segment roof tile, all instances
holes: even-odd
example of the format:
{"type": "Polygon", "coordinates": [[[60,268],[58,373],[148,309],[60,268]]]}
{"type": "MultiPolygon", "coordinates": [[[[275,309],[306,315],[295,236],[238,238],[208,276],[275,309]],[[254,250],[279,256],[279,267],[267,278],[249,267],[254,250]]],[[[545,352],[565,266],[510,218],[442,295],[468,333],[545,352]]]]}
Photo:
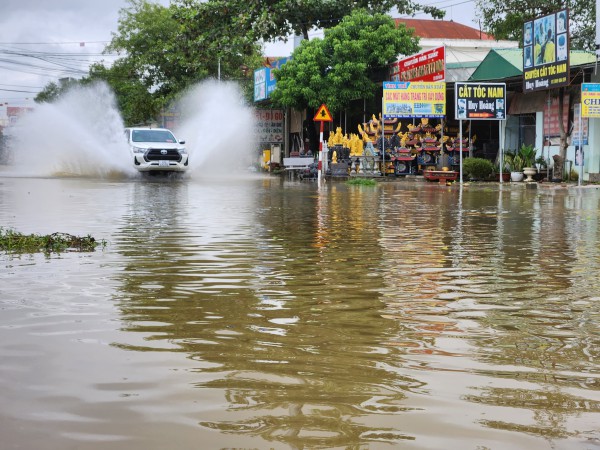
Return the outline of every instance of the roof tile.
{"type": "Polygon", "coordinates": [[[411,28],[415,30],[415,35],[422,38],[439,39],[453,39],[476,40],[496,40],[493,36],[471,27],[452,21],[425,19],[398,18],[394,19],[396,23],[405,23],[406,28],[411,28]]]}

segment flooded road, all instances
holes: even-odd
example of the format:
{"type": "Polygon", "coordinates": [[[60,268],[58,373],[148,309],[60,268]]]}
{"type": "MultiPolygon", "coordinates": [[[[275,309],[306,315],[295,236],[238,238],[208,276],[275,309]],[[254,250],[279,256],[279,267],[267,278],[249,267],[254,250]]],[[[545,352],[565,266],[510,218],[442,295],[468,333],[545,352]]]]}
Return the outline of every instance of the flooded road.
{"type": "Polygon", "coordinates": [[[107,240],[107,246],[92,253],[65,253],[58,255],[0,255],[0,433],[3,449],[197,449],[212,448],[303,449],[315,448],[364,449],[595,449],[600,448],[600,190],[484,186],[448,187],[425,183],[383,183],[373,188],[334,183],[325,186],[257,175],[235,179],[165,178],[125,179],[0,177],[0,225],[20,232],[45,234],[59,231],[107,240]]]}

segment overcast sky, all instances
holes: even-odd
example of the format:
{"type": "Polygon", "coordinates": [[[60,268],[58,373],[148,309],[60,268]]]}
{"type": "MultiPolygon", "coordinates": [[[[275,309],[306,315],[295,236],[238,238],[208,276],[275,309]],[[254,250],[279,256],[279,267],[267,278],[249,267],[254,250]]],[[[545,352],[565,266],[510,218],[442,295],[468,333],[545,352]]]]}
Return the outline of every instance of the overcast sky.
{"type": "MultiPolygon", "coordinates": [[[[37,92],[50,82],[69,76],[77,78],[86,73],[90,63],[102,60],[111,61],[111,56],[101,55],[104,46],[111,40],[111,33],[117,30],[119,10],[128,5],[127,0],[0,0],[0,103],[15,106],[31,105],[37,92]]],[[[474,10],[474,0],[425,0],[424,2],[446,10],[446,20],[453,20],[476,28],[472,13],[467,12],[474,10]]],[[[266,55],[283,56],[292,52],[293,44],[290,40],[287,44],[267,45],[265,51],[266,55]]],[[[170,0],[154,0],[158,3],[168,5],[170,0]]],[[[416,18],[426,18],[423,14],[416,18]]]]}
{"type": "MultiPolygon", "coordinates": [[[[126,0],[0,0],[0,102],[15,106],[21,106],[31,103],[37,92],[50,82],[69,76],[77,78],[86,73],[91,62],[103,60],[111,60],[110,56],[101,55],[102,51],[111,38],[111,32],[116,31],[117,27],[119,10],[127,4],[126,0]]],[[[162,4],[168,4],[168,0],[158,0],[162,4]]]]}

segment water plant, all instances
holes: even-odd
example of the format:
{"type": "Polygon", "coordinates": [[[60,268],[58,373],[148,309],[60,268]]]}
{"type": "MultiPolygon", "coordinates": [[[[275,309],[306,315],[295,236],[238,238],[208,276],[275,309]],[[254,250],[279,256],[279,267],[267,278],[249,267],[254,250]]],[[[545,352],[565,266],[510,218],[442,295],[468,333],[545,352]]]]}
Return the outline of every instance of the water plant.
{"type": "Polygon", "coordinates": [[[366,178],[352,178],[346,182],[346,184],[351,185],[372,186],[376,185],[377,183],[374,179],[366,178]]]}
{"type": "Polygon", "coordinates": [[[93,251],[99,246],[106,247],[106,240],[99,241],[90,235],[81,237],[65,233],[56,232],[48,235],[30,234],[21,233],[11,229],[5,229],[0,226],[0,250],[9,253],[31,253],[42,252],[46,254],[70,251],[89,252],[93,251]]]}

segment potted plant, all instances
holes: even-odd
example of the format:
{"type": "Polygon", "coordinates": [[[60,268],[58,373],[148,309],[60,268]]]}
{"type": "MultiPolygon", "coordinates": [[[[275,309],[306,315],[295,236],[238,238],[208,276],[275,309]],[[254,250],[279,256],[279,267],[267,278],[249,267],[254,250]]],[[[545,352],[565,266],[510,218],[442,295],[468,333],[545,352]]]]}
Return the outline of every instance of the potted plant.
{"type": "Polygon", "coordinates": [[[537,174],[537,170],[535,166],[536,154],[536,149],[531,145],[522,144],[518,152],[521,157],[522,161],[522,166],[521,170],[528,178],[524,181],[530,182],[534,181],[532,177],[533,175],[537,174]]]}
{"type": "Polygon", "coordinates": [[[547,160],[541,155],[535,159],[535,164],[538,169],[538,171],[541,171],[547,168],[548,164],[547,160]]]}
{"type": "Polygon", "coordinates": [[[500,174],[502,174],[502,181],[506,182],[510,181],[510,170],[507,163],[504,157],[504,164],[501,168],[498,160],[493,166],[493,171],[490,179],[494,181],[500,181],[500,174]]]}
{"type": "Polygon", "coordinates": [[[510,177],[511,181],[522,181],[524,176],[523,173],[523,159],[519,152],[507,151],[504,156],[505,165],[507,166],[510,171],[510,177]]]}
{"type": "Polygon", "coordinates": [[[538,173],[533,177],[535,181],[542,181],[548,173],[548,160],[547,160],[541,155],[536,158],[535,163],[538,173]]]}

